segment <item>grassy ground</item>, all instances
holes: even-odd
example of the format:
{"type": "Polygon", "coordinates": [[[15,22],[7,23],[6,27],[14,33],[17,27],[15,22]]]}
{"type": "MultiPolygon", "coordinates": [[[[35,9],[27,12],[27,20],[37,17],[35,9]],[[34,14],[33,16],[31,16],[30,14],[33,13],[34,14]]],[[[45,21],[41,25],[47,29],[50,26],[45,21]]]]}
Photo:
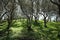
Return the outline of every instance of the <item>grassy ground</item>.
{"type": "MultiPolygon", "coordinates": [[[[15,21],[14,19],[10,29],[9,39],[7,40],[21,40],[25,38],[27,40],[28,40],[28,38],[36,40],[60,40],[59,38],[60,38],[59,36],[60,36],[60,26],[60,22],[48,22],[47,24],[47,28],[44,27],[43,24],[44,26],[43,21],[39,21],[39,25],[34,25],[34,21],[32,24],[32,27],[33,31],[29,32],[27,30],[26,24],[26,20],[17,20],[15,21]],[[58,34],[59,34],[59,35],[58,35],[58,34]]],[[[0,30],[2,30],[6,28],[7,26],[7,22],[2,22],[0,25],[0,30]]],[[[0,40],[6,40],[6,35],[4,36],[0,36],[0,40]]]]}

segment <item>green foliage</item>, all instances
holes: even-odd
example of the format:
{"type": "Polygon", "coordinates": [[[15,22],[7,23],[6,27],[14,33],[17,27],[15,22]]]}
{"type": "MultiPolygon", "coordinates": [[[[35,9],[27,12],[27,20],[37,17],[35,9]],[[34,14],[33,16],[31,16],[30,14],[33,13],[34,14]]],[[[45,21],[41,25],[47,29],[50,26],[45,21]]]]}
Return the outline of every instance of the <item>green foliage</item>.
{"type": "MultiPolygon", "coordinates": [[[[25,39],[26,40],[30,39],[33,40],[31,39],[38,40],[60,40],[59,38],[60,38],[58,35],[60,32],[60,22],[47,22],[47,28],[44,28],[44,22],[42,21],[38,21],[39,24],[34,24],[35,22],[33,20],[32,25],[32,27],[33,31],[28,32],[27,27],[27,20],[22,20],[24,19],[20,20],[13,20],[13,24],[11,26],[10,30],[11,30],[9,35],[9,39],[12,40],[20,40],[25,39]]],[[[0,24],[0,31],[2,28],[2,30],[6,28],[7,26],[7,22],[4,22],[0,24]]],[[[0,35],[0,40],[4,39],[5,40],[7,38],[3,36],[2,38],[0,35]]]]}
{"type": "Polygon", "coordinates": [[[36,26],[40,26],[40,22],[38,21],[34,22],[36,21],[33,21],[33,25],[36,26]]]}
{"type": "Polygon", "coordinates": [[[7,27],[8,23],[6,21],[1,23],[0,24],[0,30],[5,29],[7,27]]]}

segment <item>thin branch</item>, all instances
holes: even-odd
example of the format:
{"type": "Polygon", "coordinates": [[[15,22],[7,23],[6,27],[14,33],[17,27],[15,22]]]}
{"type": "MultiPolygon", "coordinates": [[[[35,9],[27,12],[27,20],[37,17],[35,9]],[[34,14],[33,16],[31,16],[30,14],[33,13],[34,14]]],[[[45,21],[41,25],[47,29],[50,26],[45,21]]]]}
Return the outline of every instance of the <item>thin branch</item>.
{"type": "Polygon", "coordinates": [[[2,18],[7,12],[5,12],[0,18],[1,20],[2,18]]]}
{"type": "MultiPolygon", "coordinates": [[[[0,1],[5,5],[3,6],[7,11],[6,6],[8,5],[9,1],[6,3],[2,0],[0,1]]],[[[1,20],[2,18],[7,12],[5,12],[0,18],[1,20]]]]}
{"type": "Polygon", "coordinates": [[[29,18],[29,17],[25,12],[23,9],[23,7],[20,0],[18,0],[18,1],[20,5],[20,7],[22,11],[24,14],[25,15],[29,18]]]}
{"type": "Polygon", "coordinates": [[[40,13],[38,14],[40,14],[44,16],[46,16],[44,14],[40,13]]]}
{"type": "Polygon", "coordinates": [[[52,1],[53,0],[50,0],[53,4],[58,5],[60,5],[60,4],[57,3],[52,1]]]}

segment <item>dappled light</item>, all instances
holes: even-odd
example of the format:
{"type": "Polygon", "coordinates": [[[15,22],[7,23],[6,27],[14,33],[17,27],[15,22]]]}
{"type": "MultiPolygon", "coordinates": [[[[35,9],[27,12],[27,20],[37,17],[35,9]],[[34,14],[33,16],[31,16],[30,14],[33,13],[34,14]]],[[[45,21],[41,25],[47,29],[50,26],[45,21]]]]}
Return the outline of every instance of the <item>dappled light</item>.
{"type": "Polygon", "coordinates": [[[60,0],[0,0],[0,40],[60,40],[60,0]]]}

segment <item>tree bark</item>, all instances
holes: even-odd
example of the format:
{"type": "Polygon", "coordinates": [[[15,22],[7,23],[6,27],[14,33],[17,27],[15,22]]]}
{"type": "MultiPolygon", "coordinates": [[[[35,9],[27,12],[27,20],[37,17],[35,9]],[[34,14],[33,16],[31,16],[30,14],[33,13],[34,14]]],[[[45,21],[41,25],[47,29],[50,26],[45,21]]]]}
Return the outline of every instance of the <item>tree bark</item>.
{"type": "Polygon", "coordinates": [[[58,6],[59,12],[59,17],[60,15],[60,5],[58,6]]]}
{"type": "Polygon", "coordinates": [[[46,17],[44,17],[44,27],[47,27],[46,22],[46,17]]]}
{"type": "Polygon", "coordinates": [[[53,4],[57,5],[57,6],[59,10],[58,15],[59,13],[59,17],[60,15],[60,0],[58,0],[59,2],[59,3],[54,2],[51,0],[50,0],[53,4]]]}

